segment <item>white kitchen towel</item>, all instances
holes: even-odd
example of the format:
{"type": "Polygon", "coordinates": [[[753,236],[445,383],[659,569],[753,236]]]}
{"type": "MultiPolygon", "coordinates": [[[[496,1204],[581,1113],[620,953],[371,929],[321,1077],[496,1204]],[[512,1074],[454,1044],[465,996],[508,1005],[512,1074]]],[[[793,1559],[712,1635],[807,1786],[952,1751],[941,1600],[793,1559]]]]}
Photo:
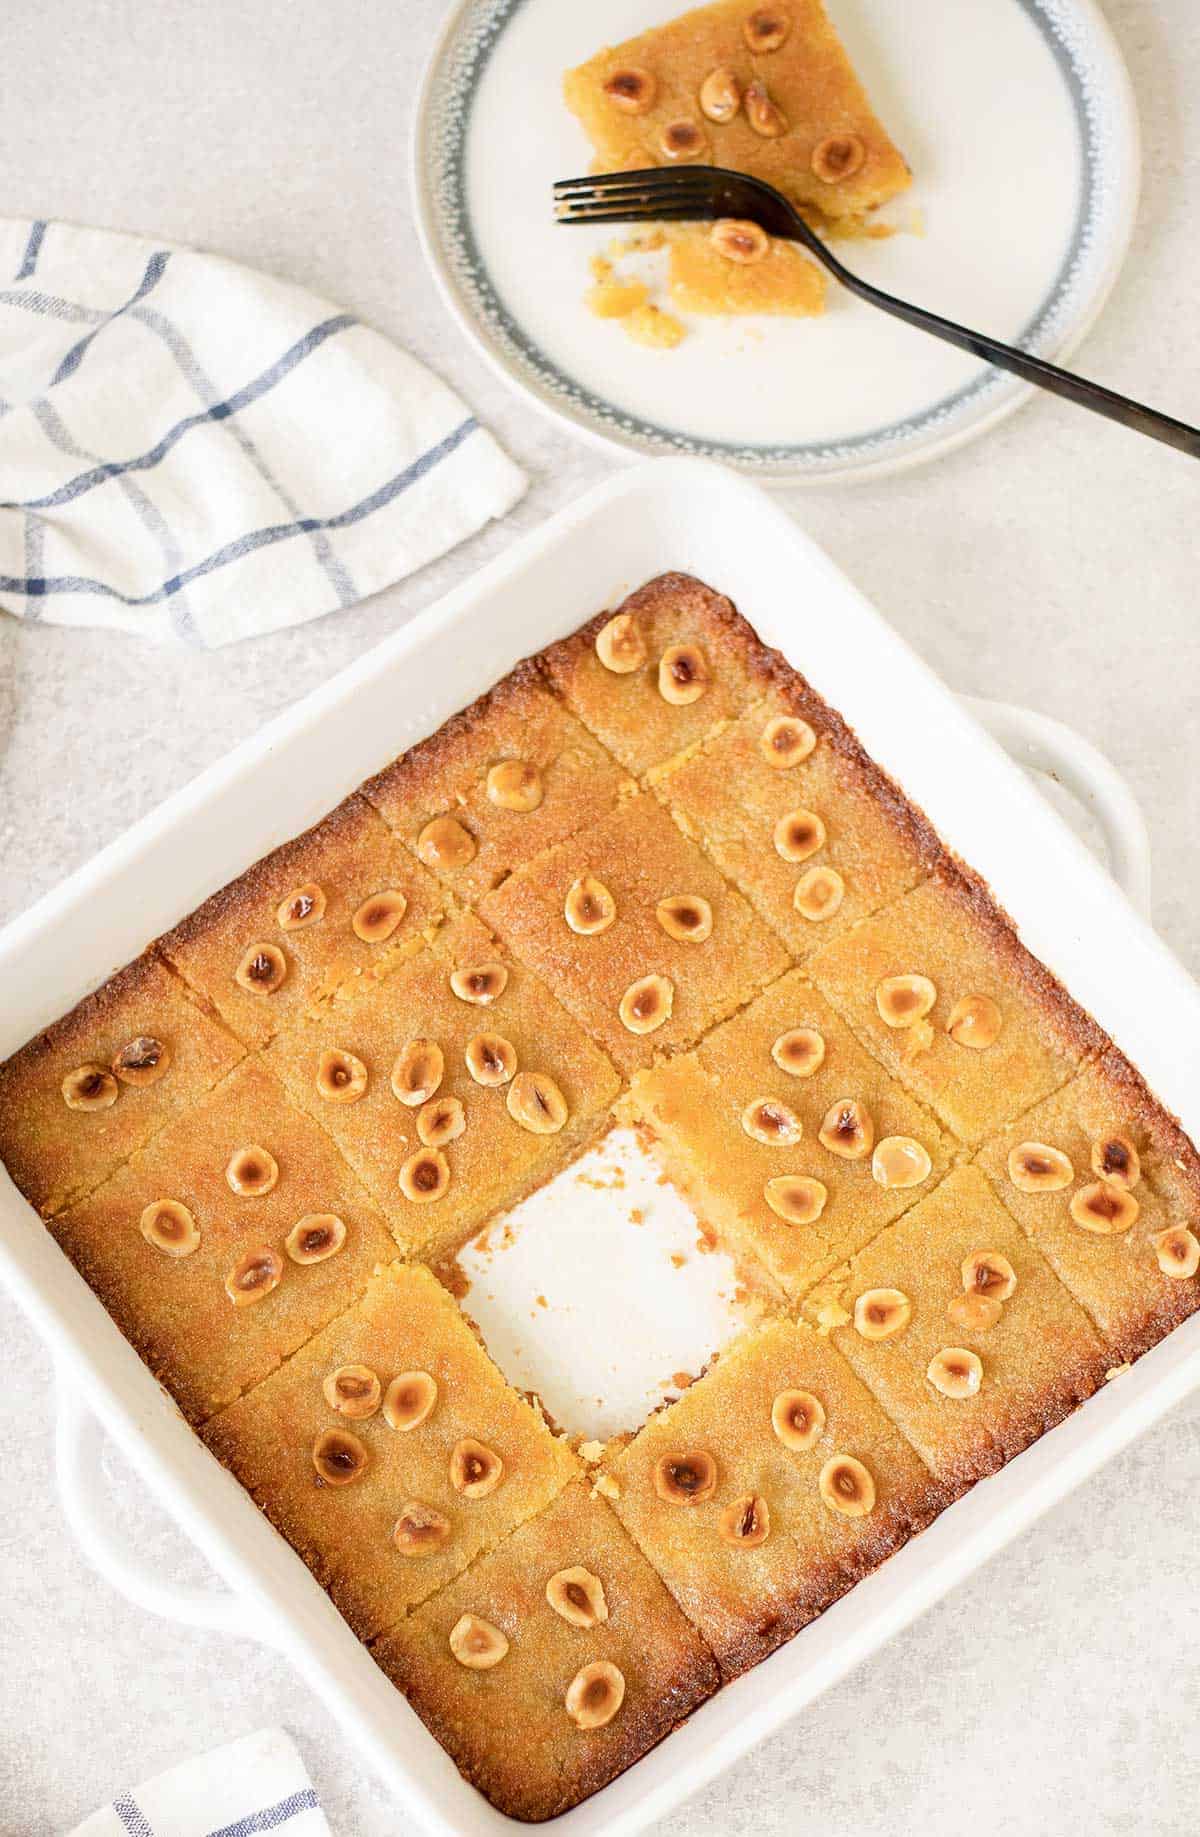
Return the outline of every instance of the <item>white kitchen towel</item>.
{"type": "Polygon", "coordinates": [[[118,1796],[79,1825],[70,1837],[251,1837],[254,1833],[283,1831],[286,1837],[330,1837],[329,1828],[299,1753],[283,1729],[266,1729],[183,1763],[118,1796]]]}
{"type": "Polygon", "coordinates": [[[295,286],[216,256],[116,233],[53,222],[0,219],[0,609],[27,620],[118,629],[208,647],[290,626],[355,602],[426,564],[511,507],[525,489],[525,477],[449,388],[413,358],[345,312],[295,286]]]}

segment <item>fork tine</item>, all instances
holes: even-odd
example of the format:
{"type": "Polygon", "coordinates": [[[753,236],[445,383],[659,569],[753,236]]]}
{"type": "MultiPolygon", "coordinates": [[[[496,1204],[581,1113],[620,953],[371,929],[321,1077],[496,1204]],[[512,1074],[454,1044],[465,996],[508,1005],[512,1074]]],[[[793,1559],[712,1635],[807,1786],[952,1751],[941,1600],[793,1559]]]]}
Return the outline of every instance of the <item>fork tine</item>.
{"type": "Polygon", "coordinates": [[[698,176],[709,168],[679,168],[665,169],[653,167],[609,173],[595,173],[554,181],[554,193],[565,195],[583,190],[596,190],[622,187],[630,184],[665,183],[677,183],[682,179],[698,176]]]}
{"type": "Polygon", "coordinates": [[[555,220],[561,225],[584,224],[609,224],[672,221],[696,221],[704,214],[694,205],[685,203],[650,207],[631,205],[601,208],[593,207],[570,211],[558,210],[555,220]]]}

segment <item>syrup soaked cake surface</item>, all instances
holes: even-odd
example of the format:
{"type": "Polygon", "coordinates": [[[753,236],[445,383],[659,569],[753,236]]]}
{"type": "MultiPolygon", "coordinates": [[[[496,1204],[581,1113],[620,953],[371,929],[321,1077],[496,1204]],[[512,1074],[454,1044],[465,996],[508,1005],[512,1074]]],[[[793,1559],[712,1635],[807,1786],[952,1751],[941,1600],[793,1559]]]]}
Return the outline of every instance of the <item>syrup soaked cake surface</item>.
{"type": "MultiPolygon", "coordinates": [[[[799,1631],[980,1477],[994,1471],[1195,1310],[1200,1299],[1200,1157],[1132,1070],[812,688],[709,586],[667,573],[519,668],[294,841],[285,842],[0,1066],[0,1151],[8,1173],[170,1395],[293,1548],[463,1772],[502,1812],[534,1821],[565,1811],[629,1766],[713,1692],[799,1631]],[[701,1245],[728,1251],[745,1286],[747,1324],[675,1401],[605,1446],[567,1434],[503,1378],[450,1290],[452,1253],[577,1158],[615,1120],[636,1124],[696,1213],[701,1245]]],[[[790,7],[794,37],[754,56],[746,78],[826,47],[796,111],[876,146],[869,123],[833,108],[845,64],[816,4],[790,7]]],[[[677,45],[663,100],[743,29],[747,8],[720,6],[640,43],[646,69],[677,45]]],[[[844,201],[862,209],[879,158],[844,201]]]]}

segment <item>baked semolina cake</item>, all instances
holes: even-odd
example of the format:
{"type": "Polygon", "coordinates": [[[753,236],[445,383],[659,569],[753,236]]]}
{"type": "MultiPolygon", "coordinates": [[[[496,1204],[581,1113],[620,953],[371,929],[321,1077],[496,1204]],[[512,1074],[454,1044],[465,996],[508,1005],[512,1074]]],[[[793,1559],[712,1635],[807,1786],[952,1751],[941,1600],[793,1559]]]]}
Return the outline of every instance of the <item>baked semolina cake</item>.
{"type": "MultiPolygon", "coordinates": [[[[1193,1312],[1200,1301],[1200,1156],[1117,1049],[1025,947],[1002,912],[824,702],[717,591],[682,574],[663,574],[518,669],[294,840],[283,843],[0,1066],[0,1154],[13,1181],[184,1414],[299,1556],[461,1770],[503,1813],[536,1822],[565,1811],[633,1763],[717,1689],[792,1637],[984,1474],[990,1474],[1193,1312]],[[580,1155],[615,1120],[634,1124],[753,1294],[743,1329],[676,1400],[603,1445],[583,1443],[505,1380],[451,1291],[452,1254],[580,1155]]],[[[716,33],[746,11],[719,5],[699,15],[716,33]]],[[[816,5],[788,9],[819,34],[816,5]]]]}

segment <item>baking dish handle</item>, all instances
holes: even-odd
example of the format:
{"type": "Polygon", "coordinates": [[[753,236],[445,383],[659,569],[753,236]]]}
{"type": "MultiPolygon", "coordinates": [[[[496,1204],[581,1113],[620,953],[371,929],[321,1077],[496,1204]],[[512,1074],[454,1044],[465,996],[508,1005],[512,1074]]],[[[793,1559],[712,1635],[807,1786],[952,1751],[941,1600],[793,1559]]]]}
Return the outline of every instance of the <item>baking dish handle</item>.
{"type": "Polygon", "coordinates": [[[1091,813],[1104,835],[1111,874],[1140,915],[1149,920],[1151,911],[1151,843],[1145,819],[1128,785],[1101,751],[1067,725],[1035,711],[991,699],[961,696],[962,704],[1018,764],[1058,780],[1091,813]]]}

